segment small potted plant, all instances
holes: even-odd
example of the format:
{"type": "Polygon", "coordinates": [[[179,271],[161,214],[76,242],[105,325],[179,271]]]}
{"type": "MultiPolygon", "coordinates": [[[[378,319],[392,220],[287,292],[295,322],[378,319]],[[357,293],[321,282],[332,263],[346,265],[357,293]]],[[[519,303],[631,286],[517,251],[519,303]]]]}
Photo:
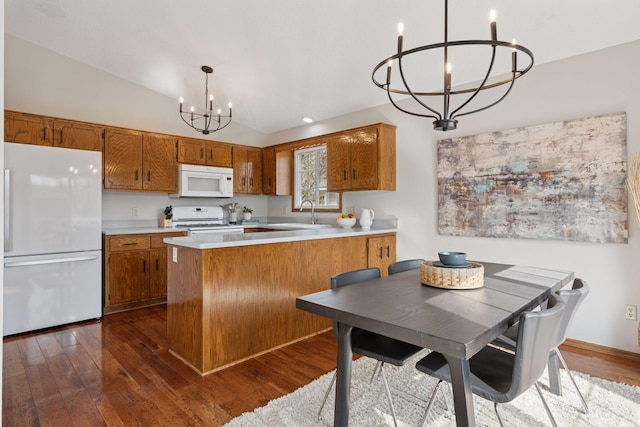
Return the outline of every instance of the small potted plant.
{"type": "Polygon", "coordinates": [[[245,220],[249,220],[251,219],[253,210],[250,208],[246,206],[244,206],[242,211],[243,213],[243,219],[245,220]]]}

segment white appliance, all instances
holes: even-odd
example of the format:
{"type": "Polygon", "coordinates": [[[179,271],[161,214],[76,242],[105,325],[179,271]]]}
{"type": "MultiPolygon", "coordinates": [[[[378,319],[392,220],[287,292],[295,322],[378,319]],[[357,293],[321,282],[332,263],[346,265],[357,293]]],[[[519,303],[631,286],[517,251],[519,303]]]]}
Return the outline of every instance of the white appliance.
{"type": "Polygon", "coordinates": [[[216,167],[195,165],[179,164],[178,187],[178,193],[174,194],[170,194],[170,197],[204,197],[227,198],[233,196],[233,168],[216,167]]]}
{"type": "Polygon", "coordinates": [[[240,225],[230,225],[224,221],[224,212],[222,207],[192,206],[190,207],[173,207],[173,215],[172,222],[174,227],[188,230],[188,236],[217,233],[244,233],[244,228],[240,225]]]}
{"type": "Polygon", "coordinates": [[[3,336],[9,335],[101,317],[102,312],[101,173],[101,152],[37,146],[25,144],[4,143],[5,164],[4,179],[4,319],[3,336]]]}

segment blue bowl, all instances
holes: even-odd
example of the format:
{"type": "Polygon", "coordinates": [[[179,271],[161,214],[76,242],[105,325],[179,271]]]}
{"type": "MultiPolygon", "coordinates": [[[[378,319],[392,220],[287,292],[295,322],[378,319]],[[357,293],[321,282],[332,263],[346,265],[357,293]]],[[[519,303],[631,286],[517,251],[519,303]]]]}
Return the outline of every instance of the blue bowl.
{"type": "Polygon", "coordinates": [[[467,254],[463,252],[451,252],[445,251],[447,252],[439,252],[438,255],[441,263],[445,265],[454,266],[460,266],[465,264],[467,254]]]}

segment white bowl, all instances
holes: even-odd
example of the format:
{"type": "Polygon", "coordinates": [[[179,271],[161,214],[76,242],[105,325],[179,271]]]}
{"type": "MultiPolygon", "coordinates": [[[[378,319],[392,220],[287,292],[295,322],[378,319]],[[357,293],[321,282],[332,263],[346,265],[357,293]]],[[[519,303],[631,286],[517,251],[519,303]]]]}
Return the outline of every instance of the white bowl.
{"type": "Polygon", "coordinates": [[[354,226],[356,222],[356,218],[355,217],[351,218],[337,218],[337,225],[343,228],[350,228],[354,226]]]}

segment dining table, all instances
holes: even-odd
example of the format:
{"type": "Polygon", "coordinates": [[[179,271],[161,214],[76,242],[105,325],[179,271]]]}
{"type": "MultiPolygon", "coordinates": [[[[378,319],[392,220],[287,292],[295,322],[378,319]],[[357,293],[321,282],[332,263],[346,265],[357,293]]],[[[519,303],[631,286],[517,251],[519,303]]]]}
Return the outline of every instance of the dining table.
{"type": "Polygon", "coordinates": [[[574,272],[547,268],[474,261],[484,267],[483,286],[472,289],[446,289],[423,284],[420,268],[347,286],[296,297],[296,308],[334,320],[338,326],[337,374],[335,395],[334,426],[349,426],[349,401],[352,359],[351,332],[354,327],[370,331],[441,353],[450,367],[457,426],[475,426],[469,359],[519,320],[519,315],[544,303],[552,293],[573,281],[574,272]]]}

